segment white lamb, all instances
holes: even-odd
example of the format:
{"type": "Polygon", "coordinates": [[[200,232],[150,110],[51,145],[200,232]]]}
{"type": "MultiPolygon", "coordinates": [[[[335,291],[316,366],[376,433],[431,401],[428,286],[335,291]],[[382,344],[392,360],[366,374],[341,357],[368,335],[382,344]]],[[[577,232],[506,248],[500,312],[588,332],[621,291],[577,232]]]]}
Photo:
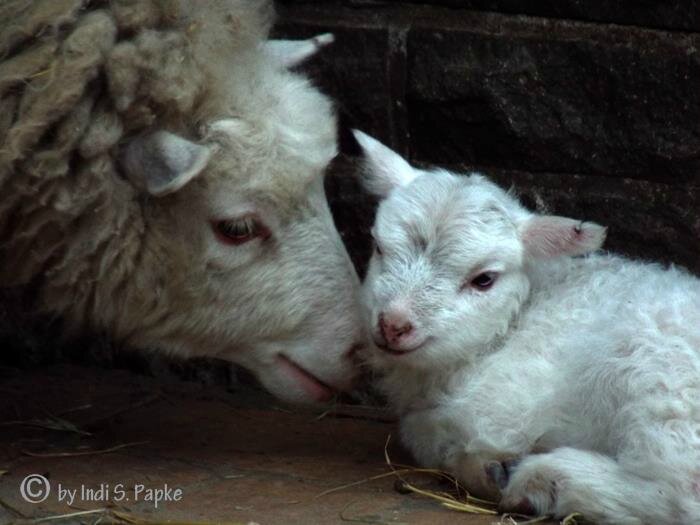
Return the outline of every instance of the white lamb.
{"type": "Polygon", "coordinates": [[[364,287],[367,323],[377,347],[367,359],[383,376],[380,383],[401,418],[401,438],[422,464],[452,471],[471,491],[499,499],[503,510],[561,517],[575,512],[605,524],[700,524],[700,280],[681,269],[637,262],[616,255],[597,253],[575,258],[600,248],[606,229],[593,223],[531,213],[513,197],[480,175],[458,176],[442,170],[420,171],[369,136],[355,132],[365,152],[368,187],[386,199],[380,204],[373,233],[376,244],[364,287]]]}

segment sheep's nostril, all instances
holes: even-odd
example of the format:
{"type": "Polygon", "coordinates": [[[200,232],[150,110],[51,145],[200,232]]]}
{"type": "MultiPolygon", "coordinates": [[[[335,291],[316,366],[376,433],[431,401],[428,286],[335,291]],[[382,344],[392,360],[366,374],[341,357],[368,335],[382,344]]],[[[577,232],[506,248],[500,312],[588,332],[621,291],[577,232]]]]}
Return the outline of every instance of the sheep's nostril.
{"type": "Polygon", "coordinates": [[[400,337],[400,336],[409,334],[413,329],[413,325],[409,322],[408,322],[403,325],[399,327],[394,327],[394,332],[396,336],[400,337]]]}
{"type": "Polygon", "coordinates": [[[414,329],[413,324],[404,317],[391,313],[387,315],[383,313],[379,315],[378,320],[379,330],[382,336],[386,341],[395,343],[403,337],[412,333],[414,329]]]}
{"type": "Polygon", "coordinates": [[[392,324],[384,325],[382,332],[386,340],[397,340],[408,334],[412,332],[413,328],[412,324],[408,323],[399,326],[392,324]]]}

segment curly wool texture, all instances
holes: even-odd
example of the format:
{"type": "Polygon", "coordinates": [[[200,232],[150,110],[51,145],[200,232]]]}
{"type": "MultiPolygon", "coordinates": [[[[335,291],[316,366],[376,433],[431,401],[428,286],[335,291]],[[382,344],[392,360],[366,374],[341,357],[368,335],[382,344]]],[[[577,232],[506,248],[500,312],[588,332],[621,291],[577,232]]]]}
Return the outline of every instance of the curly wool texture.
{"type": "Polygon", "coordinates": [[[0,8],[0,293],[22,298],[21,308],[60,319],[61,335],[101,332],[120,345],[163,351],[184,357],[210,356],[244,365],[273,393],[293,403],[323,400],[335,389],[347,389],[355,370],[348,356],[363,338],[356,292],[359,283],[333,222],[324,191],[323,172],[337,152],[337,126],[332,102],[293,68],[332,40],[329,34],[302,41],[267,40],[272,12],[268,0],[5,0],[0,8]],[[240,243],[223,232],[243,223],[255,225],[240,243]],[[299,370],[319,379],[315,383],[299,370]]]}
{"type": "Polygon", "coordinates": [[[222,0],[199,3],[179,0],[9,0],[0,7],[0,203],[0,286],[22,285],[41,277],[50,284],[45,300],[53,310],[61,310],[61,288],[89,287],[111,270],[115,255],[105,251],[111,238],[123,236],[122,246],[130,246],[129,237],[138,237],[143,226],[139,225],[138,202],[134,188],[121,176],[115,162],[120,142],[153,126],[177,130],[186,136],[211,114],[226,106],[224,82],[231,73],[230,57],[241,50],[256,45],[267,35],[272,17],[270,3],[222,0]]]}

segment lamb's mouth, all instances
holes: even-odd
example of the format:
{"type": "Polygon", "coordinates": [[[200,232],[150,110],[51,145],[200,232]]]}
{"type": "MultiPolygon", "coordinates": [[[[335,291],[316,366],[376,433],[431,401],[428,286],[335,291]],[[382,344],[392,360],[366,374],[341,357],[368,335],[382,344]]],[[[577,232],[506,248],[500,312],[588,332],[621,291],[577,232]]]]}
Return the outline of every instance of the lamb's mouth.
{"type": "Polygon", "coordinates": [[[410,354],[420,349],[426,345],[430,341],[431,337],[427,337],[427,338],[417,345],[411,348],[403,350],[396,350],[391,348],[385,343],[380,343],[377,341],[375,341],[375,345],[384,352],[391,355],[396,356],[402,356],[410,354]]]}
{"type": "Polygon", "coordinates": [[[292,376],[301,387],[310,397],[316,401],[323,402],[330,400],[334,396],[335,390],[330,386],[325,383],[300,366],[283,354],[278,354],[277,359],[280,366],[291,376],[292,376]]]}

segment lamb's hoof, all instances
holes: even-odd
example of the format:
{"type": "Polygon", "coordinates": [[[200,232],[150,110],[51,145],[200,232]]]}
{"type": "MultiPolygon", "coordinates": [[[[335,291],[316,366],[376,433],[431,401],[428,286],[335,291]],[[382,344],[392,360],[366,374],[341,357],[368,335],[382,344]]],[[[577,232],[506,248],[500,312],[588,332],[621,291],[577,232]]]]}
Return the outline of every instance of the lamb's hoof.
{"type": "Polygon", "coordinates": [[[499,513],[506,513],[523,515],[530,516],[534,516],[538,513],[531,501],[527,498],[522,498],[520,501],[513,505],[513,504],[507,501],[503,500],[499,503],[498,508],[499,513]]]}
{"type": "Polygon", "coordinates": [[[519,457],[504,461],[489,461],[483,466],[487,477],[490,482],[502,490],[507,486],[511,475],[520,461],[519,457]]]}
{"type": "Polygon", "coordinates": [[[499,511],[528,515],[542,516],[556,513],[558,487],[556,481],[560,476],[551,466],[546,464],[546,459],[541,456],[529,456],[522,461],[512,472],[507,485],[502,492],[502,498],[499,504],[499,511]]]}
{"type": "Polygon", "coordinates": [[[484,469],[487,477],[489,481],[502,490],[508,485],[509,474],[506,466],[503,462],[495,461],[491,461],[485,464],[484,469]]]}

